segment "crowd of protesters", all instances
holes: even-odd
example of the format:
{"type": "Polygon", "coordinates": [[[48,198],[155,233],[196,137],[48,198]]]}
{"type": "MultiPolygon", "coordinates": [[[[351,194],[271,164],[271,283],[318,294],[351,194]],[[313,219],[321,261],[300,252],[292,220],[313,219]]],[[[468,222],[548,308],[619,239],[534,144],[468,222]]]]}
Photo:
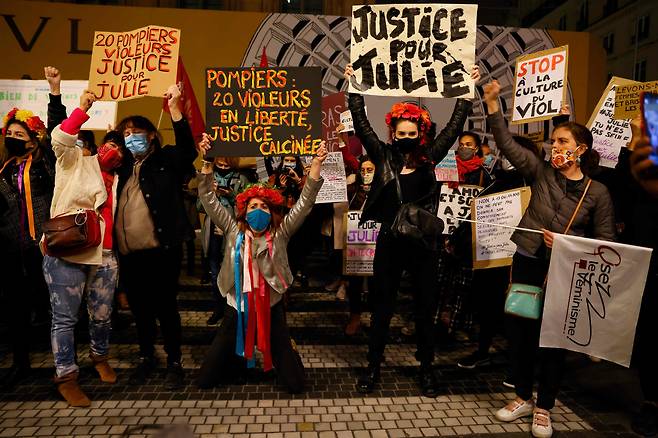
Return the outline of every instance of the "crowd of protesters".
{"type": "MultiPolygon", "coordinates": [[[[80,130],[97,98],[85,91],[78,107],[68,115],[60,94],[61,73],[52,66],[44,69],[50,88],[47,124],[27,109],[15,109],[5,116],[0,155],[0,288],[7,312],[14,361],[1,383],[6,389],[30,377],[30,329],[33,314],[51,314],[51,340],[57,390],[72,407],[91,405],[80,384],[74,331],[84,302],[89,316],[89,357],[102,382],[114,384],[118,377],[109,364],[113,307],[129,307],[136,324],[139,352],[129,378],[131,385],[145,384],[159,366],[154,347],[159,324],[166,355],[165,388],[172,390],[183,386],[185,375],[181,352],[183,329],[177,303],[178,281],[186,248],[189,274],[194,274],[195,227],[201,230],[203,276],[208,275],[215,305],[206,323],[218,329],[194,382],[202,389],[243,380],[247,368],[255,366],[255,349],[261,353],[263,370],[274,369],[280,383],[293,394],[304,391],[304,368],[286,323],[287,293],[293,286],[308,287],[308,255],[320,245],[327,251],[331,275],[324,288],[350,304],[343,332],[350,337],[361,331],[362,313],[371,311],[366,369],[356,382],[356,389],[366,395],[376,390],[403,274],[410,278],[413,301],[410,322],[416,338],[419,392],[433,398],[442,392],[433,368],[437,332],[468,328],[472,319],[479,325],[478,349],[458,362],[459,368],[475,369],[488,364],[495,334],[507,337],[510,361],[505,383],[516,391],[516,398],[494,413],[499,422],[533,416],[532,433],[539,438],[552,436],[550,414],[559,391],[566,351],[539,347],[540,321],[503,314],[503,302],[509,282],[543,287],[556,232],[655,248],[658,241],[658,186],[649,140],[634,122],[632,143],[622,150],[616,169],[601,170],[590,130],[570,120],[568,106],[555,119],[547,151],[526,137],[511,135],[499,103],[500,86],[495,80],[483,85],[488,129],[496,150],[479,133],[463,130],[473,102],[458,98],[448,124],[436,127],[427,110],[411,102],[396,103],[386,117],[389,141],[380,140],[366,116],[363,95],[348,95],[355,130],[348,135],[337,129],[346,175],[348,203],[315,204],[323,182],[321,167],[328,153],[323,143],[315,157],[284,156],[263,161],[267,176],[261,180],[234,157],[208,157],[209,136],[194,140],[189,124],[179,109],[180,89],[173,84],[165,94],[175,138],[174,145],[164,145],[160,132],[148,118],[137,115],[122,119],[97,145],[92,132],[80,130]],[[533,193],[519,226],[542,231],[543,235],[516,230],[511,239],[518,246],[511,267],[472,270],[470,226],[460,226],[446,239],[434,221],[411,223],[421,234],[407,233],[401,222],[410,211],[435,217],[440,185],[474,184],[484,188],[480,196],[528,186],[533,193]],[[345,232],[342,217],[349,210],[362,210],[362,220],[380,223],[372,277],[344,276],[341,267],[345,232]],[[434,166],[444,159],[456,143],[458,182],[435,181],[434,166]],[[84,242],[72,243],[71,230],[87,229],[84,242]],[[204,162],[198,172],[193,163],[200,154],[204,162]],[[536,400],[532,395],[535,378],[539,383],[536,400]]],[[[658,379],[652,367],[656,355],[651,340],[657,328],[658,255],[653,254],[640,314],[634,356],[646,402],[633,426],[646,436],[656,432],[658,417],[658,379]]],[[[354,70],[348,65],[344,77],[349,81],[354,70]]],[[[476,66],[471,77],[481,80],[476,66]]]]}

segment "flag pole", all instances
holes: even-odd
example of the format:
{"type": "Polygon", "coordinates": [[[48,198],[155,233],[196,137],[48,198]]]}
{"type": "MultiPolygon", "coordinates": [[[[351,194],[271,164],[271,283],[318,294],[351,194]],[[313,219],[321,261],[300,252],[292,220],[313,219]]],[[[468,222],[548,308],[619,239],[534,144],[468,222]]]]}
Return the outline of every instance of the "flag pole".
{"type": "Polygon", "coordinates": [[[157,130],[160,130],[160,127],[163,115],[164,110],[161,107],[161,109],[157,125],[157,130]]]}
{"type": "Polygon", "coordinates": [[[493,223],[482,221],[477,221],[468,219],[456,218],[454,216],[450,216],[455,220],[459,221],[463,221],[471,223],[488,225],[495,226],[503,228],[512,229],[522,231],[535,233],[539,234],[543,234],[543,232],[539,230],[532,229],[520,227],[511,226],[500,224],[493,223]]]}

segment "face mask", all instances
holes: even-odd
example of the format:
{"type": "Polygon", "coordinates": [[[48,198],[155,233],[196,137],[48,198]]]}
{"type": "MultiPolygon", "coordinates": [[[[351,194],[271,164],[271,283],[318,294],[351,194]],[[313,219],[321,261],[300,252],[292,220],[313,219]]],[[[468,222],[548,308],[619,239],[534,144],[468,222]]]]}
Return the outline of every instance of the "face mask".
{"type": "Polygon", "coordinates": [[[417,148],[420,144],[420,138],[407,138],[409,137],[401,139],[394,139],[393,144],[401,153],[406,154],[411,152],[417,148]]]}
{"type": "Polygon", "coordinates": [[[84,148],[84,141],[79,139],[77,141],[76,139],[75,146],[80,148],[84,148]]]}
{"type": "Polygon", "coordinates": [[[142,155],[148,151],[149,147],[146,134],[141,133],[139,134],[132,134],[125,138],[125,144],[128,150],[134,155],[142,155]]]}
{"type": "Polygon", "coordinates": [[[11,137],[5,137],[5,146],[10,156],[21,157],[27,153],[27,145],[28,141],[22,139],[11,137]]]}
{"type": "Polygon", "coordinates": [[[109,172],[117,168],[121,163],[122,158],[120,154],[118,149],[105,145],[101,145],[98,149],[97,157],[100,166],[103,171],[109,172]]]}
{"type": "Polygon", "coordinates": [[[468,161],[472,159],[474,157],[476,150],[468,148],[462,147],[458,147],[457,152],[457,156],[463,161],[468,161]]]}
{"type": "Polygon", "coordinates": [[[246,214],[246,219],[248,224],[253,231],[257,232],[261,232],[265,230],[268,226],[270,222],[271,218],[271,214],[260,209],[255,209],[246,214]]]}
{"type": "Polygon", "coordinates": [[[370,172],[372,173],[367,173],[364,175],[363,176],[362,174],[363,184],[368,185],[370,185],[372,182],[374,178],[374,173],[370,172]]]}
{"type": "Polygon", "coordinates": [[[224,177],[231,173],[232,169],[228,168],[221,168],[215,167],[215,171],[221,176],[224,177]]]}
{"type": "Polygon", "coordinates": [[[292,162],[284,162],[283,165],[283,169],[294,170],[296,166],[296,163],[292,162]]]}
{"type": "Polygon", "coordinates": [[[573,151],[557,149],[553,148],[551,155],[551,163],[554,168],[559,169],[565,169],[571,166],[577,159],[577,155],[573,151]]]}

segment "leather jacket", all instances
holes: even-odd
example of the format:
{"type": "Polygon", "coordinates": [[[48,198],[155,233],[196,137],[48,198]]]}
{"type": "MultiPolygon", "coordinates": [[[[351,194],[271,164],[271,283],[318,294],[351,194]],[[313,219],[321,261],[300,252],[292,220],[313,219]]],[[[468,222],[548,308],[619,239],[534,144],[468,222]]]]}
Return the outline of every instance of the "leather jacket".
{"type": "MultiPolygon", "coordinates": [[[[353,119],[355,132],[375,165],[375,173],[361,217],[362,221],[372,220],[390,225],[395,217],[401,204],[394,181],[396,172],[398,175],[402,169],[404,162],[403,155],[394,147],[381,141],[372,128],[365,113],[363,96],[359,94],[349,94],[348,103],[353,119]]],[[[472,102],[462,99],[458,99],[449,122],[428,147],[427,155],[432,162],[416,170],[433,173],[433,164],[441,161],[446,155],[463,129],[463,125],[472,106],[472,102]]]]}
{"type": "MultiPolygon", "coordinates": [[[[270,306],[278,303],[287,289],[294,279],[288,261],[287,248],[289,240],[301,226],[315,203],[316,197],[323,183],[323,179],[315,180],[309,177],[306,181],[299,199],[286,215],[272,237],[272,258],[269,257],[267,245],[264,237],[254,238],[253,247],[256,252],[253,259],[257,262],[260,271],[269,285],[275,293],[270,294],[270,306]]],[[[238,223],[228,210],[221,205],[213,190],[212,185],[213,178],[211,174],[200,174],[198,178],[199,184],[199,197],[206,212],[214,223],[222,230],[225,236],[225,245],[223,261],[217,281],[220,292],[224,296],[231,307],[236,308],[234,263],[235,259],[235,245],[239,232],[238,223]]]]}

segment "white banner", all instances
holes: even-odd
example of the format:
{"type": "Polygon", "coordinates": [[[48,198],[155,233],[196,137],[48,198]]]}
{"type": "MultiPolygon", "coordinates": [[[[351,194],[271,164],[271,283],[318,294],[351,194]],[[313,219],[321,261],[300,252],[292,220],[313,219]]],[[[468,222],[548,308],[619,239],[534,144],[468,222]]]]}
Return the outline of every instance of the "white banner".
{"type": "Polygon", "coordinates": [[[437,216],[444,221],[444,227],[443,234],[452,234],[460,223],[459,219],[469,219],[470,217],[472,200],[482,191],[482,187],[471,185],[461,185],[455,188],[450,188],[447,183],[441,186],[437,216]]]}
{"type": "Polygon", "coordinates": [[[316,204],[326,203],[347,202],[347,190],[345,166],[341,152],[330,152],[322,165],[321,174],[324,180],[324,182],[316,199],[316,204]]]}
{"type": "Polygon", "coordinates": [[[637,321],[651,256],[651,249],[579,237],[556,234],[552,249],[540,339],[540,347],[560,348],[580,352],[614,362],[627,367],[630,363],[637,321]]]}
{"type": "MultiPolygon", "coordinates": [[[[5,116],[13,107],[30,110],[41,118],[43,122],[47,125],[47,107],[49,99],[49,86],[46,80],[0,80],[0,113],[5,116]]],[[[106,131],[110,124],[113,128],[116,121],[117,107],[117,102],[96,102],[88,112],[90,119],[83,125],[81,129],[100,130],[106,131]]],[[[62,103],[66,106],[68,115],[80,105],[80,96],[88,86],[88,82],[81,80],[62,80],[61,88],[62,103]]]]}
{"type": "Polygon", "coordinates": [[[350,82],[349,92],[386,96],[464,98],[474,98],[474,82],[470,77],[470,72],[475,63],[477,5],[465,4],[444,5],[440,4],[401,4],[397,5],[373,5],[353,6],[352,17],[351,62],[356,73],[350,82]]]}

